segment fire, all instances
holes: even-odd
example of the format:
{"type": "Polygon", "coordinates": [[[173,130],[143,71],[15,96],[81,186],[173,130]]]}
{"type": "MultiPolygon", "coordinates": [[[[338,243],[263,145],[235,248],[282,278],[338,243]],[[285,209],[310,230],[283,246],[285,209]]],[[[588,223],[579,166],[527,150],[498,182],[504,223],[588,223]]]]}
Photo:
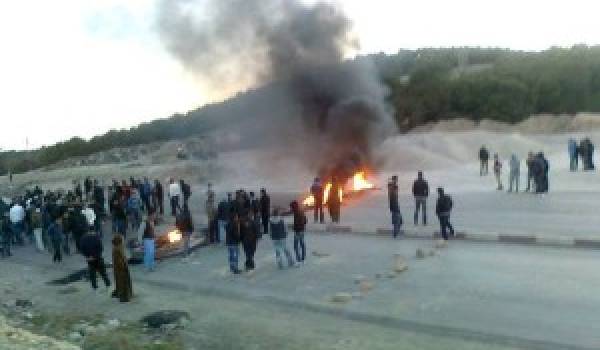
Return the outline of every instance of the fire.
{"type": "Polygon", "coordinates": [[[309,195],[303,202],[303,206],[307,207],[311,207],[315,205],[315,199],[313,195],[309,195]]]}
{"type": "Polygon", "coordinates": [[[168,239],[170,243],[174,243],[179,242],[182,238],[182,234],[177,230],[175,230],[168,233],[168,239]]]}
{"type": "MultiPolygon", "coordinates": [[[[355,192],[376,188],[374,187],[376,186],[365,179],[365,173],[361,171],[362,172],[358,172],[353,176],[350,191],[355,192]]],[[[332,186],[332,182],[328,182],[324,188],[323,199],[325,205],[328,201],[332,186]]],[[[310,207],[315,205],[315,199],[313,195],[310,195],[304,199],[302,203],[305,207],[310,207]]],[[[344,194],[342,187],[340,187],[338,194],[341,203],[342,203],[344,194]]]]}
{"type": "Polygon", "coordinates": [[[365,177],[364,172],[359,172],[354,175],[352,180],[353,182],[353,188],[352,186],[353,191],[359,191],[369,189],[373,189],[374,185],[366,180],[365,177]]]}

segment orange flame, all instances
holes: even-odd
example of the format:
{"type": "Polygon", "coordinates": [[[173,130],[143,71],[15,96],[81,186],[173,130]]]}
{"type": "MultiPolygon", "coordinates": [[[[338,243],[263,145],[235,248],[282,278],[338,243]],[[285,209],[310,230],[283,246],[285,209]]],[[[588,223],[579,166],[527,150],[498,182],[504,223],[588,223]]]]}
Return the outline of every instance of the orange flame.
{"type": "Polygon", "coordinates": [[[353,191],[358,191],[375,188],[374,187],[374,185],[366,180],[364,172],[357,172],[353,177],[353,188],[352,186],[353,191]]]}
{"type": "MultiPolygon", "coordinates": [[[[352,184],[351,191],[360,191],[375,188],[374,184],[368,182],[365,178],[365,172],[358,172],[353,176],[352,180],[352,184]]],[[[323,200],[324,204],[328,203],[330,192],[332,187],[332,183],[330,182],[324,186],[323,200]]],[[[310,207],[315,205],[315,197],[311,194],[304,199],[302,203],[305,207],[310,207]]],[[[338,194],[341,203],[343,200],[343,189],[340,187],[338,194]]]]}

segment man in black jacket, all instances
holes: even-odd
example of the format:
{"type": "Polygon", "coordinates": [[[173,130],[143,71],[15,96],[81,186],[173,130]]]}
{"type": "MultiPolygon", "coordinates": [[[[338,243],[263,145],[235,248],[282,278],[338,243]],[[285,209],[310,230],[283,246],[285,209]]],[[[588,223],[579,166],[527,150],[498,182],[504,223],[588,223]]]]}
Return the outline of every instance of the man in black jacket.
{"type": "Polygon", "coordinates": [[[262,234],[266,234],[265,235],[269,233],[269,227],[270,209],[271,205],[270,204],[270,197],[267,193],[265,188],[261,188],[260,203],[260,213],[262,222],[263,230],[262,234]]]}
{"type": "Polygon", "coordinates": [[[483,176],[488,174],[488,170],[489,152],[485,146],[482,146],[479,152],[480,168],[480,176],[483,176]]]}
{"type": "Polygon", "coordinates": [[[73,238],[77,252],[81,252],[81,248],[80,245],[82,237],[88,232],[89,226],[86,217],[83,215],[81,206],[78,205],[74,207],[74,211],[70,213],[70,223],[69,225],[73,238]]]}
{"type": "Polygon", "coordinates": [[[97,234],[92,231],[90,231],[80,239],[80,248],[83,256],[86,258],[88,266],[90,282],[93,289],[97,291],[97,282],[96,273],[99,273],[103,280],[107,288],[109,288],[111,284],[106,272],[105,264],[102,256],[103,250],[102,242],[97,234]]]}
{"type": "Polygon", "coordinates": [[[422,171],[418,171],[418,178],[414,181],[413,186],[412,192],[415,199],[415,203],[414,224],[418,226],[418,220],[419,210],[422,209],[422,221],[423,225],[427,225],[427,216],[426,212],[427,204],[427,198],[429,194],[429,187],[427,181],[424,180],[422,171]]]}
{"type": "Polygon", "coordinates": [[[452,209],[453,204],[451,197],[444,193],[443,188],[438,188],[438,193],[439,195],[436,206],[436,213],[439,219],[440,224],[441,234],[444,240],[448,240],[447,228],[449,230],[451,236],[454,236],[454,231],[453,227],[450,222],[450,216],[452,209]]]}
{"type": "Polygon", "coordinates": [[[314,221],[315,223],[319,222],[323,224],[325,219],[324,214],[323,205],[324,193],[324,189],[322,184],[320,178],[315,178],[312,186],[311,187],[311,193],[314,199],[314,221]]]}
{"type": "Polygon", "coordinates": [[[391,180],[388,184],[388,191],[389,207],[392,217],[393,233],[393,237],[396,238],[400,232],[400,230],[402,223],[402,218],[399,206],[398,189],[398,178],[395,174],[391,179],[391,180]]]}
{"type": "Polygon", "coordinates": [[[161,183],[158,179],[155,180],[154,191],[154,197],[156,202],[154,206],[154,209],[159,211],[160,215],[164,215],[164,192],[163,187],[161,183]]]}
{"type": "Polygon", "coordinates": [[[241,273],[238,267],[239,252],[240,236],[240,224],[239,217],[236,211],[232,208],[231,214],[226,228],[226,244],[228,249],[229,263],[230,269],[233,274],[237,274],[241,273]]]}

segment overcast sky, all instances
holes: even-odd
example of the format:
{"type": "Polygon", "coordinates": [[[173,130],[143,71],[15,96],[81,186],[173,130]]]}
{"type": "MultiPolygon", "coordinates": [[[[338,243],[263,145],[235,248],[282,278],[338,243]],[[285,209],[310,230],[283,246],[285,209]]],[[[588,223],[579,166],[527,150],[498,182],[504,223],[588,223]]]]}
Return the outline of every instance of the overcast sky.
{"type": "MultiPolygon", "coordinates": [[[[21,0],[0,2],[0,94],[0,149],[24,149],[28,138],[30,148],[53,143],[75,136],[89,137],[114,128],[121,128],[195,108],[207,102],[208,92],[204,91],[163,48],[158,40],[154,26],[155,1],[150,0],[21,0]]],[[[392,0],[339,0],[340,4],[354,23],[354,30],[361,42],[361,53],[394,52],[401,48],[464,46],[489,46],[528,50],[542,50],[551,46],[569,46],[580,43],[600,44],[600,26],[597,18],[600,8],[599,1],[509,0],[424,0],[414,1],[392,0]]]]}

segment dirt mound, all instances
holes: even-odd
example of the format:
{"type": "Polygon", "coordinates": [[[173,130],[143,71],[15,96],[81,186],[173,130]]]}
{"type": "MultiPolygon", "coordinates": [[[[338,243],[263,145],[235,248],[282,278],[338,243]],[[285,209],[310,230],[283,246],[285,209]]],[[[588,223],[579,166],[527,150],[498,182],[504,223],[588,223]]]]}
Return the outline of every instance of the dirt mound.
{"type": "Polygon", "coordinates": [[[426,124],[415,128],[408,134],[431,132],[460,132],[477,130],[483,131],[507,133],[540,134],[549,134],[571,132],[584,132],[594,130],[600,130],[600,114],[586,113],[581,113],[574,115],[534,115],[521,122],[516,124],[512,124],[486,119],[476,122],[472,120],[464,118],[457,118],[426,124]]]}

